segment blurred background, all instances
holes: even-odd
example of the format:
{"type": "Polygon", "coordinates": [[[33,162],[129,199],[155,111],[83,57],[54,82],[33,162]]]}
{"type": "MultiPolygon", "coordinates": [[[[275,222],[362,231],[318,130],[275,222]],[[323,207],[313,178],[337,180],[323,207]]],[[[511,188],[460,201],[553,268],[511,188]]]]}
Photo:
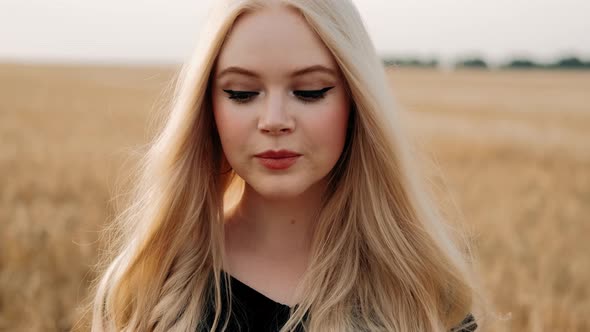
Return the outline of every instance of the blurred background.
{"type": "MultiPolygon", "coordinates": [[[[489,331],[590,331],[590,74],[590,2],[586,0],[530,0],[508,1],[428,0],[402,1],[356,0],[357,5],[389,75],[391,87],[412,134],[438,170],[431,182],[443,205],[457,208],[452,218],[463,222],[473,234],[482,282],[497,310],[490,320],[489,331]]],[[[166,102],[175,74],[191,52],[212,0],[143,1],[5,0],[0,3],[0,331],[69,331],[79,322],[82,312],[80,304],[88,295],[88,284],[96,275],[93,267],[104,243],[99,231],[113,219],[118,183],[151,135],[149,121],[166,102]]]]}

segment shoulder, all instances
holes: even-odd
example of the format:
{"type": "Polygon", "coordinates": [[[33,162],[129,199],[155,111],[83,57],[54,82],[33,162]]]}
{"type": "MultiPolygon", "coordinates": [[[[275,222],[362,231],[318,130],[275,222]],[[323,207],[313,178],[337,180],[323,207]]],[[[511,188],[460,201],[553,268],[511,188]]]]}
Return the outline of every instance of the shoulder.
{"type": "Polygon", "coordinates": [[[472,332],[476,330],[478,326],[473,315],[469,313],[460,324],[450,330],[450,332],[472,332]]]}

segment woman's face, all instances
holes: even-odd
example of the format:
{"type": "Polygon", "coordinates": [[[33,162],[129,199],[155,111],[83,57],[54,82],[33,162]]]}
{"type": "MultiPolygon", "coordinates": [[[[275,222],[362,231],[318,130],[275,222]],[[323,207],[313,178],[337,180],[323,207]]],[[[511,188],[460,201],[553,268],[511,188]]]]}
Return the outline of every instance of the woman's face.
{"type": "Polygon", "coordinates": [[[338,67],[330,52],[298,12],[283,6],[274,6],[243,15],[236,21],[221,50],[213,74],[212,95],[214,115],[224,153],[229,163],[237,174],[260,195],[270,198],[296,197],[315,185],[320,185],[339,159],[344,146],[350,106],[345,84],[338,67]]]}

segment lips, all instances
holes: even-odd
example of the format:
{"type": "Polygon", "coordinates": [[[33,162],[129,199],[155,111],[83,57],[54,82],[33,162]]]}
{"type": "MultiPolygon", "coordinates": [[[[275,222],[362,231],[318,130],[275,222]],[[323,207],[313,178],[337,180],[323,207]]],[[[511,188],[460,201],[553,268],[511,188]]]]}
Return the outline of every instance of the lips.
{"type": "Polygon", "coordinates": [[[287,150],[280,150],[278,151],[270,150],[259,154],[255,155],[258,159],[262,165],[271,170],[282,170],[286,169],[290,167],[296,163],[301,154],[287,150]]]}
{"type": "Polygon", "coordinates": [[[301,155],[301,154],[292,151],[286,150],[281,150],[277,151],[273,150],[269,150],[262,153],[254,155],[260,158],[278,159],[285,158],[297,157],[301,155]]]}

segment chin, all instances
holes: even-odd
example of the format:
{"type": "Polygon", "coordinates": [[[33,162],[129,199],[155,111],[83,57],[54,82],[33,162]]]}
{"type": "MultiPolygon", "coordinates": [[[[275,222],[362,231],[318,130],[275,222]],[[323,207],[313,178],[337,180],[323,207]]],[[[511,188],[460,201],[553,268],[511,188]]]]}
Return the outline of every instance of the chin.
{"type": "Polygon", "coordinates": [[[321,190],[324,182],[322,181],[323,177],[309,172],[295,172],[291,174],[262,174],[253,172],[244,174],[242,178],[252,190],[262,197],[269,200],[275,200],[292,199],[300,197],[303,195],[311,194],[317,190],[321,190]]]}
{"type": "Polygon", "coordinates": [[[305,193],[309,187],[301,184],[300,182],[298,185],[290,185],[285,181],[277,180],[279,181],[269,181],[263,184],[253,183],[250,184],[255,191],[261,196],[265,198],[270,200],[283,199],[290,199],[298,197],[305,193]]]}

